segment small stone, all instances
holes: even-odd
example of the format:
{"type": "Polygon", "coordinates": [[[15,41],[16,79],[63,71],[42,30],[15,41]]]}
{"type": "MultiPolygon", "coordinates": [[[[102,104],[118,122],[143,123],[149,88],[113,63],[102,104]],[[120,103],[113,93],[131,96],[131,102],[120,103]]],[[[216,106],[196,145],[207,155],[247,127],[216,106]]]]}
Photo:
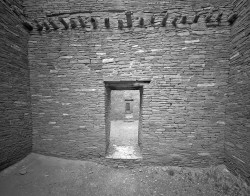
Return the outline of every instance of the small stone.
{"type": "Polygon", "coordinates": [[[19,172],[20,175],[25,175],[27,172],[27,170],[25,169],[21,169],[19,172]]]}

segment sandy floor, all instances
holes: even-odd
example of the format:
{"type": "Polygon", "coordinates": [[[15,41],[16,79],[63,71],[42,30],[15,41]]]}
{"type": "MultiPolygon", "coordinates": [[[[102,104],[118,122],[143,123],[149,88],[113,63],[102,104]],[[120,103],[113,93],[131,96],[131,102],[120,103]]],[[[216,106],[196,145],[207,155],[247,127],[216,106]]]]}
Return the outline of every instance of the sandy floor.
{"type": "Polygon", "coordinates": [[[31,154],[20,162],[15,165],[8,168],[0,173],[0,196],[67,196],[133,196],[152,196],[157,195],[172,196],[176,195],[189,196],[198,196],[241,195],[249,195],[245,191],[247,186],[238,182],[228,171],[223,165],[212,169],[195,169],[175,167],[146,167],[131,169],[117,169],[97,164],[92,162],[67,160],[53,157],[44,156],[36,154],[31,154]]]}
{"type": "Polygon", "coordinates": [[[108,152],[107,158],[120,159],[137,159],[141,158],[140,150],[138,144],[138,121],[126,122],[120,120],[118,121],[111,121],[110,140],[110,144],[108,152]]]}

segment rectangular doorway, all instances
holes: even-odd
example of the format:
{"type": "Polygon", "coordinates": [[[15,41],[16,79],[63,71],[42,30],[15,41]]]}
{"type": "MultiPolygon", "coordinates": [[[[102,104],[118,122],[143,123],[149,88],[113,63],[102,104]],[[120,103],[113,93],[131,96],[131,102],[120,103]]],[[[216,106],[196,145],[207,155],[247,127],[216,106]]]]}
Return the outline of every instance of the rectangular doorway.
{"type": "Polygon", "coordinates": [[[142,159],[141,150],[141,128],[142,98],[143,90],[142,86],[136,86],[130,83],[126,84],[123,83],[113,84],[106,84],[106,139],[107,143],[106,150],[106,158],[117,159],[142,159]]]}

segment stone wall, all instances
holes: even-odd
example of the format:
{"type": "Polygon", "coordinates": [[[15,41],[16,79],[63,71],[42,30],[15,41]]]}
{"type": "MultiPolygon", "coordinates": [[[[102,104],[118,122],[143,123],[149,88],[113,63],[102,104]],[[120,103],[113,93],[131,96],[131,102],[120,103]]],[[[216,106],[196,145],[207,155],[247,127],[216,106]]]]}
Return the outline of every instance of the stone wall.
{"type": "MultiPolygon", "coordinates": [[[[31,84],[33,124],[33,148],[35,152],[57,156],[84,159],[101,159],[105,157],[106,137],[105,127],[105,106],[110,100],[105,99],[105,88],[104,81],[140,81],[151,80],[149,84],[144,85],[142,97],[141,132],[142,162],[146,164],[150,163],[189,166],[205,166],[224,162],[224,133],[226,129],[225,116],[225,108],[229,67],[229,55],[230,27],[227,21],[227,17],[229,13],[229,1],[172,1],[157,1],[153,0],[139,1],[77,1],[25,0],[26,14],[33,19],[37,19],[39,23],[52,19],[59,26],[59,30],[46,30],[40,31],[34,30],[29,41],[29,53],[31,84]],[[65,29],[58,21],[59,16],[64,18],[68,24],[70,19],[77,21],[77,27],[65,29]],[[127,28],[125,10],[132,10],[133,28],[127,28]],[[82,28],[77,20],[79,15],[88,21],[86,28],[82,28]],[[223,12],[222,20],[219,26],[215,19],[219,11],[223,12]],[[202,13],[198,23],[193,23],[193,19],[196,12],[202,13]],[[169,13],[166,26],[162,27],[161,23],[166,13],[165,10],[169,13]],[[107,16],[110,20],[110,29],[104,27],[104,20],[107,16]],[[117,19],[123,20],[124,28],[118,30],[117,19]],[[91,17],[98,21],[96,30],[89,20],[91,17]],[[210,12],[214,14],[210,22],[206,23],[205,18],[210,12]],[[180,20],[182,16],[187,16],[187,23],[181,25],[180,20]],[[149,21],[154,13],[156,17],[153,25],[149,21]],[[172,20],[177,17],[177,27],[172,26],[172,20]],[[139,25],[140,17],[144,17],[144,25],[139,25]]],[[[106,127],[108,127],[108,119],[106,119],[106,127]]]]}
{"type": "Polygon", "coordinates": [[[111,91],[111,107],[110,120],[126,120],[125,115],[125,103],[126,103],[125,99],[133,99],[133,100],[130,104],[131,110],[131,114],[132,112],[133,116],[132,120],[138,120],[139,118],[139,113],[140,107],[139,109],[140,103],[140,94],[139,90],[133,90],[129,91],[129,90],[124,91],[114,90],[115,91],[111,91]]]}
{"type": "Polygon", "coordinates": [[[225,134],[225,149],[226,163],[229,168],[235,173],[239,174],[245,178],[250,184],[250,133],[249,135],[250,127],[250,65],[250,21],[250,5],[248,0],[235,0],[231,2],[234,12],[238,13],[238,17],[235,23],[233,24],[231,32],[231,46],[230,63],[229,86],[229,94],[228,92],[229,101],[227,105],[227,119],[228,128],[225,134]]]}
{"type": "Polygon", "coordinates": [[[29,75],[28,58],[28,43],[29,35],[23,27],[21,21],[20,16],[13,11],[15,9],[22,9],[21,1],[1,1],[0,2],[0,76],[0,170],[1,170],[21,159],[31,152],[32,144],[32,131],[31,124],[30,101],[29,75]]]}

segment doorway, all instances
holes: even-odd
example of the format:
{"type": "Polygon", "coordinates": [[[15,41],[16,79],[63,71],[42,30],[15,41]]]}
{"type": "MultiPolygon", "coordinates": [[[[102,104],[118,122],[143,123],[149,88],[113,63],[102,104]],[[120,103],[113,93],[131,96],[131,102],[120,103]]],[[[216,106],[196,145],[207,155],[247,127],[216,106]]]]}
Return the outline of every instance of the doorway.
{"type": "Polygon", "coordinates": [[[142,159],[141,150],[141,139],[142,103],[143,87],[140,83],[126,82],[110,82],[105,84],[106,88],[106,139],[107,143],[106,150],[106,158],[117,159],[142,159]]]}

